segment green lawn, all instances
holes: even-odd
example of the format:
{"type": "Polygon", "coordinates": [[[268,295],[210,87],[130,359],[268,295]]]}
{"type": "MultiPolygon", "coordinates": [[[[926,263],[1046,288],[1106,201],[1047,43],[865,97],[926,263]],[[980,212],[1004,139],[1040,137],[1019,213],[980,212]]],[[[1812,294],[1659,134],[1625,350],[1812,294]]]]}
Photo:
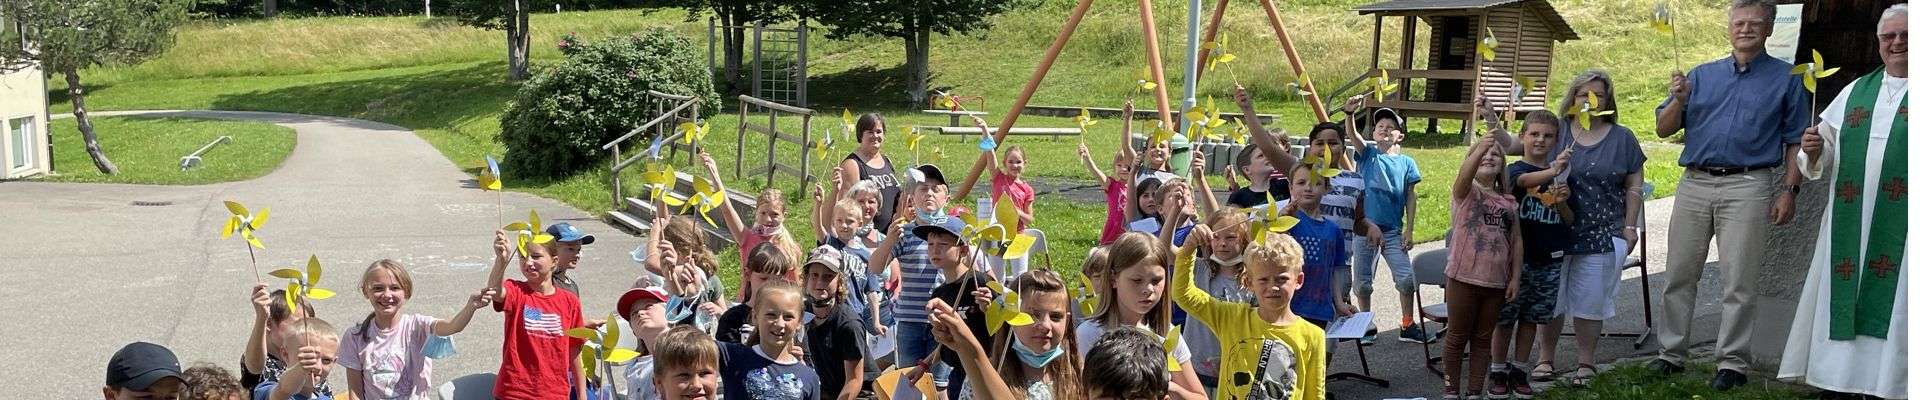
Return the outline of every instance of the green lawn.
{"type": "MultiPolygon", "coordinates": [[[[413,17],[320,17],[267,20],[199,21],[179,31],[176,48],[152,61],[134,66],[89,69],[82,74],[90,89],[89,105],[96,109],[217,109],[276,111],[356,117],[410,127],[459,166],[477,172],[483,156],[506,151],[497,139],[500,115],[515,90],[504,78],[500,33],[459,26],[450,20],[413,17]]],[[[1676,46],[1632,16],[1646,15],[1654,0],[1555,4],[1583,38],[1557,47],[1553,82],[1563,82],[1589,67],[1610,70],[1615,77],[1623,124],[1641,131],[1650,156],[1649,175],[1661,194],[1671,192],[1677,148],[1650,141],[1651,109],[1661,98],[1675,52],[1690,65],[1725,54],[1724,13],[1716,6],[1689,4],[1674,11],[1684,30],[1676,46]]],[[[1072,4],[1066,0],[1049,0],[993,18],[997,28],[974,35],[935,38],[931,64],[935,85],[961,95],[985,97],[989,123],[998,124],[1072,4]]],[[[945,125],[946,117],[919,114],[922,105],[905,104],[901,44],[895,39],[857,37],[830,41],[817,29],[809,41],[810,101],[824,117],[812,123],[812,134],[829,134],[842,108],[885,114],[895,132],[907,125],[945,125]]],[[[1134,72],[1145,62],[1133,3],[1103,2],[1095,4],[1031,105],[1117,107],[1128,97],[1134,72]]],[[[1282,88],[1293,79],[1256,4],[1234,2],[1222,27],[1239,59],[1200,83],[1198,97],[1225,101],[1234,78],[1249,87],[1261,112],[1281,115],[1279,125],[1300,132],[1312,121],[1305,103],[1282,88]]],[[[1348,11],[1368,0],[1319,0],[1281,3],[1280,10],[1309,69],[1326,92],[1371,67],[1371,19],[1348,11]]],[[[569,32],[591,39],[666,26],[702,43],[706,24],[678,10],[536,13],[531,24],[535,70],[559,56],[552,44],[569,32]]],[[[549,197],[595,213],[613,208],[605,170],[597,167],[564,179],[518,180],[507,170],[508,189],[549,197]]],[[[1093,242],[1096,227],[1048,227],[1048,221],[1101,221],[1101,207],[1062,201],[1041,201],[1042,221],[1062,254],[1077,254],[1093,242]]],[[[1029,149],[1030,176],[1086,178],[1073,152],[1076,138],[1011,140],[1029,149]]],[[[1409,153],[1419,160],[1427,176],[1447,176],[1462,152],[1450,134],[1415,133],[1409,153]]],[[[1185,4],[1155,2],[1170,88],[1178,89],[1185,4]]],[[[731,100],[711,118],[713,133],[705,143],[731,174],[739,118],[731,100]]],[[[1445,185],[1437,181],[1421,187],[1422,210],[1416,238],[1432,241],[1445,229],[1445,185]]],[[[951,171],[964,171],[977,154],[965,137],[935,137],[922,145],[944,149],[945,159],[921,158],[951,171]]],[[[1102,166],[1117,148],[1118,121],[1105,120],[1085,137],[1102,166]]],[[[775,180],[804,213],[804,193],[795,179],[775,180]]],[[[1068,119],[1022,116],[1019,126],[1069,127],[1068,119]]],[[[68,110],[62,79],[53,86],[55,113],[68,110]]],[[[912,159],[897,136],[886,146],[903,163],[912,159]]],[[[766,184],[759,178],[728,182],[735,188],[753,192],[766,184]]],[[[787,148],[772,157],[779,162],[799,165],[798,149],[787,148]]],[[[747,146],[750,164],[765,162],[764,147],[747,146]]],[[[784,118],[782,128],[798,131],[800,118],[784,118]]],[[[1398,59],[1390,42],[1382,59],[1398,59]]],[[[1152,101],[1142,96],[1139,108],[1153,110],[1152,101]]],[[[810,170],[823,174],[828,168],[815,163],[810,170]]],[[[805,236],[804,222],[789,223],[805,236]]],[[[1441,123],[1442,132],[1457,128],[1454,123],[1441,123]]],[[[1425,89],[1418,83],[1406,89],[1417,93],[1425,89]]],[[[765,143],[756,133],[747,142],[765,143]]]]}
{"type": "Polygon", "coordinates": [[[1586,388],[1556,387],[1541,393],[1535,398],[1542,400],[1601,400],[1624,399],[1733,400],[1777,400],[1806,399],[1814,397],[1805,386],[1787,385],[1764,378],[1756,377],[1748,385],[1725,392],[1713,391],[1708,384],[1716,370],[1712,363],[1691,363],[1683,374],[1667,377],[1660,376],[1640,363],[1632,363],[1618,367],[1598,375],[1591,386],[1586,388]]]}
{"type": "Polygon", "coordinates": [[[295,147],[296,135],[292,129],[267,123],[185,118],[113,117],[91,118],[103,150],[120,169],[119,175],[100,174],[87,154],[74,119],[55,119],[51,125],[54,142],[54,168],[58,175],[41,178],[47,181],[70,182],[192,185],[246,180],[264,175],[277,168],[295,147]],[[231,136],[230,142],[217,145],[202,156],[202,164],[185,172],[180,169],[180,158],[221,136],[231,136]]]}

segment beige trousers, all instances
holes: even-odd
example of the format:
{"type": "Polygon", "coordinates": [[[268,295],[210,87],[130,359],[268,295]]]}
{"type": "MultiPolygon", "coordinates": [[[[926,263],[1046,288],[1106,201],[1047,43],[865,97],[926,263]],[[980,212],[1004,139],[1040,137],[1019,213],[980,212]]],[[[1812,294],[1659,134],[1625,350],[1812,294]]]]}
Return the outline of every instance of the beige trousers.
{"type": "Polygon", "coordinates": [[[1728,369],[1744,373],[1752,360],[1750,342],[1757,305],[1754,300],[1756,278],[1765,252],[1770,204],[1777,187],[1774,170],[1768,169],[1716,177],[1706,173],[1688,169],[1677,189],[1669,229],[1669,251],[1666,267],[1666,284],[1660,291],[1662,303],[1656,322],[1661,359],[1684,365],[1694,314],[1699,281],[1706,262],[1709,243],[1718,237],[1719,267],[1723,284],[1721,322],[1717,336],[1716,360],[1719,369],[1728,369]]]}

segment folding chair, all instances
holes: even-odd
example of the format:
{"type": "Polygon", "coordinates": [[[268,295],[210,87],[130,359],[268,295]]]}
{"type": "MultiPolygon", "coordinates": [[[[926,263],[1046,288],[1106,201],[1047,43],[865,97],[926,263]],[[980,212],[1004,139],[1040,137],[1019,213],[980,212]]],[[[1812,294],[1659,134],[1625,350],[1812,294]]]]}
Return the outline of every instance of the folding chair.
{"type": "MultiPolygon", "coordinates": [[[[1639,216],[1638,226],[1642,227],[1637,233],[1637,237],[1632,239],[1636,242],[1633,253],[1629,254],[1621,267],[1622,273],[1629,269],[1639,269],[1643,316],[1643,325],[1644,329],[1640,332],[1602,332],[1600,337],[1623,338],[1633,338],[1633,347],[1637,349],[1642,348],[1652,336],[1654,332],[1650,295],[1650,274],[1648,270],[1646,261],[1648,257],[1646,250],[1647,236],[1645,232],[1646,218],[1644,210],[1645,198],[1650,197],[1653,191],[1653,184],[1643,182],[1642,188],[1641,205],[1643,210],[1639,216]]],[[[1561,336],[1574,336],[1573,331],[1564,331],[1561,336]]]]}
{"type": "Polygon", "coordinates": [[[1445,304],[1425,305],[1419,291],[1429,285],[1444,289],[1448,279],[1445,272],[1449,255],[1446,247],[1421,253],[1415,256],[1412,261],[1416,283],[1415,304],[1418,311],[1422,330],[1429,333],[1429,340],[1422,343],[1426,367],[1434,374],[1445,377],[1444,372],[1438,367],[1443,358],[1431,354],[1431,345],[1435,338],[1443,337],[1447,330],[1448,316],[1445,304]],[[1427,329],[1428,320],[1442,325],[1438,330],[1427,329]]]}

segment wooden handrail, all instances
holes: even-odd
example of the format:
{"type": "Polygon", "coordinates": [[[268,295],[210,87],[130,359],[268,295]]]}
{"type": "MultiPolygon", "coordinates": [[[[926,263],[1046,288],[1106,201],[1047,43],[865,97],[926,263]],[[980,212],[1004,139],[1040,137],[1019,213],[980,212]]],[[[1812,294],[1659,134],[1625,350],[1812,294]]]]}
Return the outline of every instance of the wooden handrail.
{"type": "Polygon", "coordinates": [[[647,90],[646,93],[650,96],[661,98],[673,101],[684,101],[694,99],[694,96],[686,95],[680,95],[656,91],[654,90],[647,90]]]}
{"type": "Polygon", "coordinates": [[[809,115],[814,115],[814,110],[806,108],[795,107],[761,99],[746,95],[740,95],[739,99],[741,102],[786,113],[809,115]]]}
{"type": "Polygon", "coordinates": [[[1459,70],[1430,70],[1390,69],[1386,71],[1391,79],[1424,79],[1447,80],[1472,80],[1476,79],[1477,75],[1476,71],[1463,69],[1459,70]]]}
{"type": "Polygon", "coordinates": [[[689,97],[684,102],[672,109],[639,126],[627,133],[602,146],[602,150],[609,149],[626,140],[670,118],[674,118],[679,112],[689,107],[699,103],[696,98],[689,97]]]}

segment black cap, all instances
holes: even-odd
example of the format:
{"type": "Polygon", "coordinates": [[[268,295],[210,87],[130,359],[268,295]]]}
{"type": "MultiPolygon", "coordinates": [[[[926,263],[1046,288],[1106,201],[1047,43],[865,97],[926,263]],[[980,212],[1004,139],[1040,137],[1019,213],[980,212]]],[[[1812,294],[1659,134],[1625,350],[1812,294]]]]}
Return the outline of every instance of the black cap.
{"type": "Polygon", "coordinates": [[[106,378],[106,385],[110,387],[144,391],[163,378],[181,378],[182,369],[174,353],[160,345],[144,342],[135,342],[125,346],[114,354],[107,367],[106,378]]]}
{"type": "Polygon", "coordinates": [[[913,168],[910,174],[915,184],[928,183],[939,184],[943,185],[947,184],[943,174],[938,167],[931,164],[925,164],[913,168]]]}

